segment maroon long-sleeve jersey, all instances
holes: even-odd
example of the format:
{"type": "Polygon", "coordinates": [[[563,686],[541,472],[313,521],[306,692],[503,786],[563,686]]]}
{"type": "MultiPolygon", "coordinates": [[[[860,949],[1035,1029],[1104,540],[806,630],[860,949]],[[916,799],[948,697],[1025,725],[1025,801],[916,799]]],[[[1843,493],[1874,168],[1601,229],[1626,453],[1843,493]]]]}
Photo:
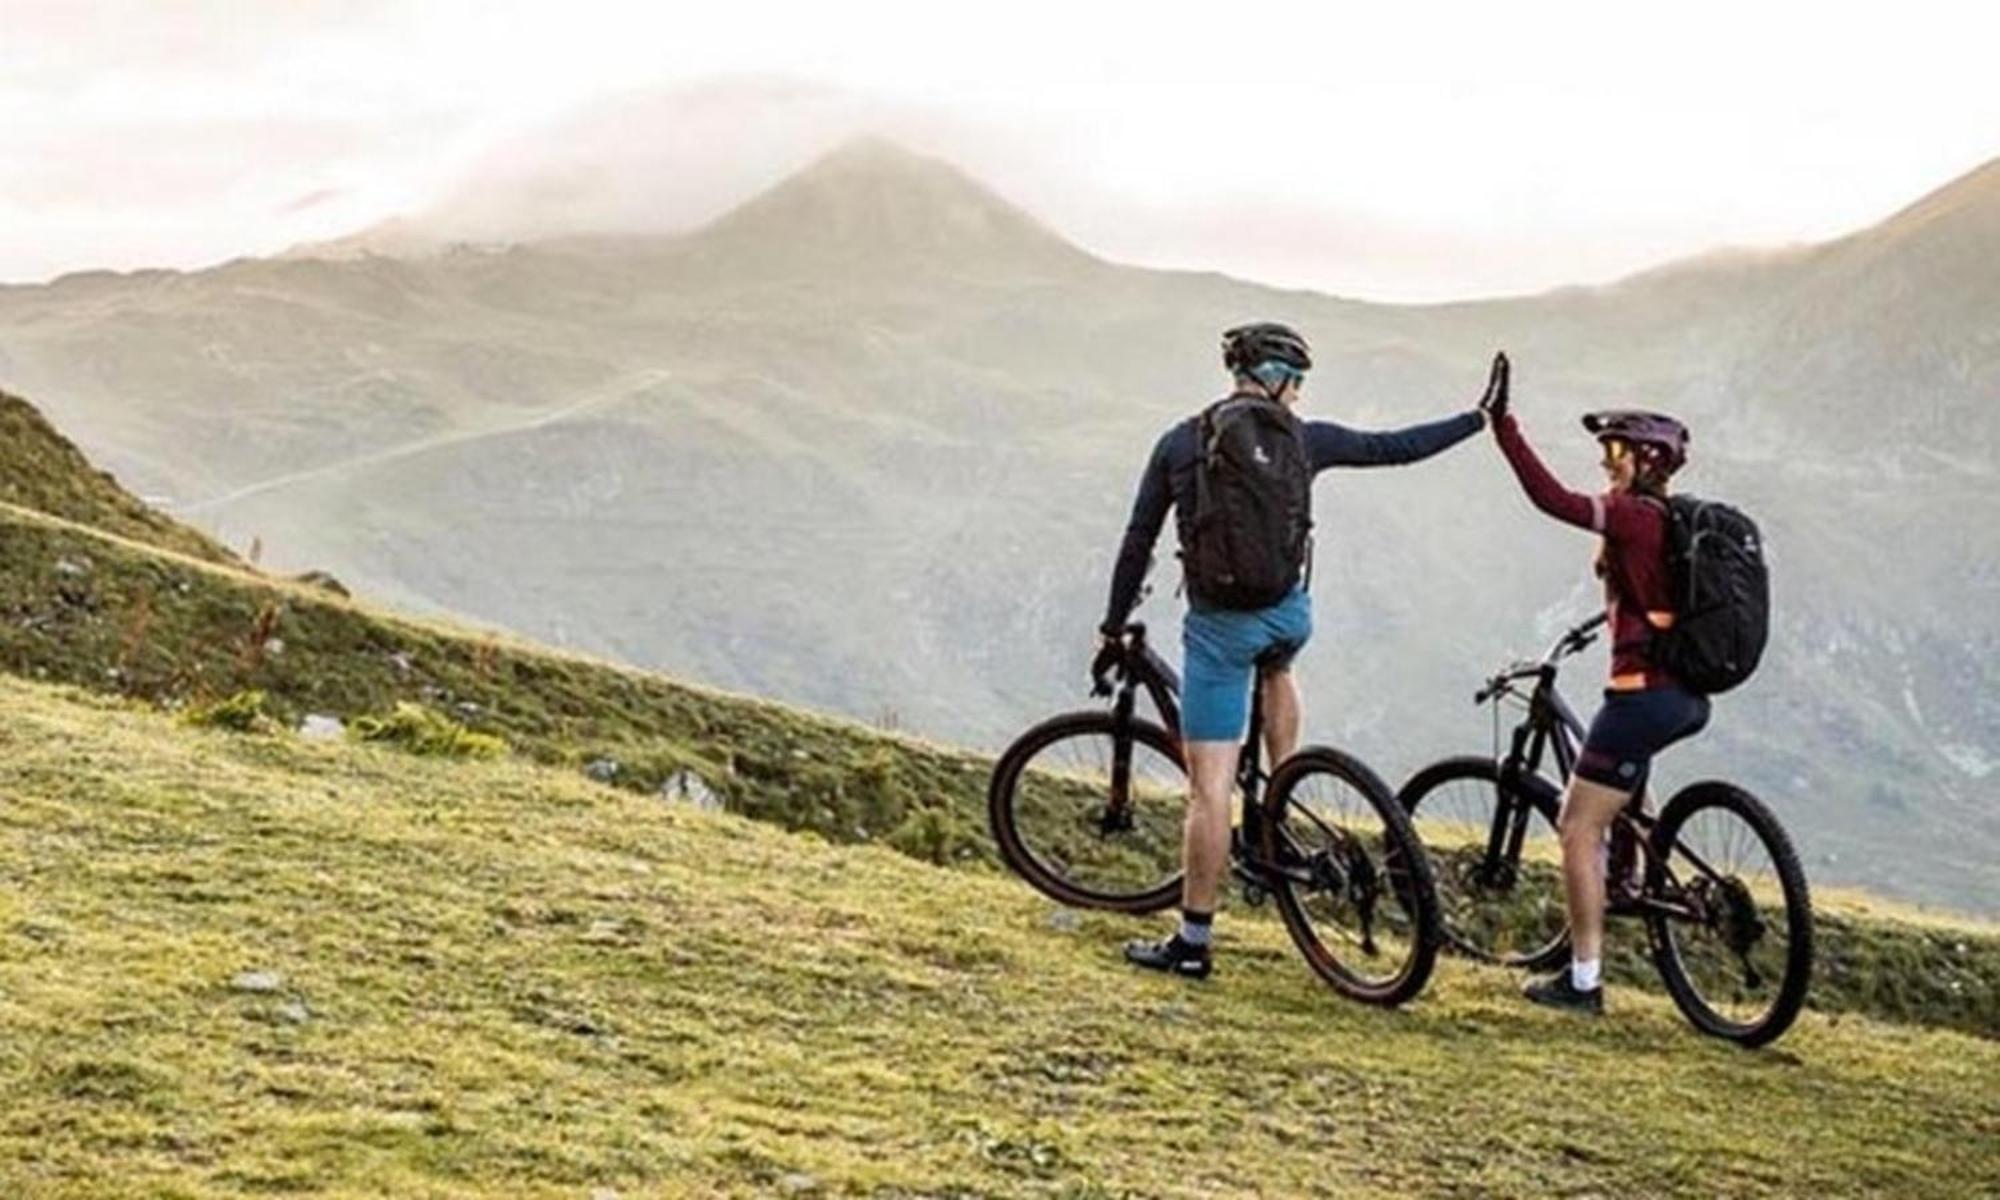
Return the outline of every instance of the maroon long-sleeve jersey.
{"type": "Polygon", "coordinates": [[[1533,452],[1511,413],[1501,416],[1493,426],[1499,445],[1533,505],[1560,521],[1600,534],[1604,540],[1596,566],[1605,583],[1607,623],[1612,632],[1611,687],[1615,690],[1631,690],[1673,683],[1672,678],[1649,662],[1646,649],[1652,628],[1664,628],[1673,622],[1672,595],[1667,557],[1668,516],[1662,503],[1628,493],[1608,492],[1593,495],[1570,491],[1557,480],[1533,452]]]}

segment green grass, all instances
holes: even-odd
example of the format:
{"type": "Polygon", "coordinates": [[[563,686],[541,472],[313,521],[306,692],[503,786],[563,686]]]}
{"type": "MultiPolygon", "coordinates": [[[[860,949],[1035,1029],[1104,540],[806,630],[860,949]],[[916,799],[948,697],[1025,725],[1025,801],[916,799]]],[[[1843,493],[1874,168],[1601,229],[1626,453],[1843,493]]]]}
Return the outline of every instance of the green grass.
{"type": "MultiPolygon", "coordinates": [[[[1892,1021],[1936,1024],[1991,1038],[2000,1037],[2000,935],[1989,925],[1968,919],[1955,925],[1936,917],[1837,891],[1814,896],[1815,973],[1807,1004],[1827,1013],[1862,1013],[1892,1021]]],[[[1528,862],[1512,905],[1488,900],[1475,911],[1478,944],[1505,946],[1517,952],[1541,945],[1564,928],[1560,872],[1553,864],[1528,862]]],[[[1629,935],[1611,945],[1604,956],[1607,975],[1615,984],[1658,988],[1657,972],[1640,923],[1622,918],[1615,923],[1629,935]]],[[[1698,978],[1713,980],[1736,975],[1735,962],[1708,936],[1683,940],[1683,954],[1701,963],[1698,978]]],[[[1779,961],[1775,944],[1757,955],[1760,966],[1775,974],[1779,961]]],[[[1430,842],[1432,863],[1441,873],[1453,870],[1448,859],[1430,842]]],[[[1465,920],[1467,914],[1454,912],[1451,919],[1465,920]]]]}
{"type": "Polygon", "coordinates": [[[1448,962],[1423,1000],[1389,1014],[1341,1002],[1312,979],[1271,921],[1224,920],[1221,975],[1205,986],[1131,973],[1115,961],[1118,940],[1149,925],[1088,915],[1072,925],[1017,883],[666,803],[518,761],[465,762],[355,745],[197,729],[110,699],[0,679],[0,1146],[0,1194],[30,1196],[378,1195],[551,1197],[665,1195],[1058,1196],[1662,1194],[1958,1196],[2000,1175],[2000,1043],[1950,1032],[1810,1014],[1778,1047],[1753,1054],[1695,1036],[1661,998],[1623,990],[1595,1023],[1524,1007],[1512,975],[1448,962]]]}

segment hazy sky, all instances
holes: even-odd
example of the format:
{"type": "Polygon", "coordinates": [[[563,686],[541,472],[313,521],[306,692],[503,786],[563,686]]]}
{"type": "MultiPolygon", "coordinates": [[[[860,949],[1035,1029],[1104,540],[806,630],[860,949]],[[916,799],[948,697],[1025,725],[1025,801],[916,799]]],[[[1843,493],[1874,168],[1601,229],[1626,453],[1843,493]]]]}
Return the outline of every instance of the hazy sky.
{"type": "Polygon", "coordinates": [[[695,221],[801,160],[836,132],[874,124],[954,159],[1088,248],[1121,260],[1218,269],[1265,280],[1388,299],[1476,295],[1603,279],[1720,244],[1763,244],[1829,237],[1865,225],[2000,152],[2000,93],[1989,58],[2000,37],[2000,5],[1908,3],[1872,6],[1778,3],[1198,6],[1186,17],[1146,4],[706,4],[499,0],[0,0],[0,280],[34,280],[89,266],[193,265],[347,233],[394,215],[430,213],[504,228],[517,200],[541,222],[574,211],[580,224],[695,221]]]}

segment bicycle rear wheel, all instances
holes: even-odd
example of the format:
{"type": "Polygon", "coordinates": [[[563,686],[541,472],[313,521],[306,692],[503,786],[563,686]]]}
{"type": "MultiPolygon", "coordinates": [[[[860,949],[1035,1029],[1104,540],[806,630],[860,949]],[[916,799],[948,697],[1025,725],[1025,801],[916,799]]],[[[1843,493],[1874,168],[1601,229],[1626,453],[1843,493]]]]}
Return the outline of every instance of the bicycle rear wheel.
{"type": "Polygon", "coordinates": [[[1260,821],[1263,864],[1283,922],[1311,968],[1337,992],[1366,1003],[1395,1007],[1420,993],[1433,969],[1438,946],[1437,900],[1428,860],[1403,808],[1380,778],[1361,761],[1329,747],[1301,749],[1278,767],[1269,784],[1260,821]]]}
{"type": "Polygon", "coordinates": [[[1567,958],[1569,942],[1554,785],[1536,778],[1530,786],[1502,782],[1498,764],[1489,757],[1456,757],[1435,763],[1414,775],[1398,795],[1425,847],[1437,885],[1442,935],[1454,949],[1479,960],[1536,970],[1546,969],[1567,958]]]}
{"type": "Polygon", "coordinates": [[[1703,1032],[1751,1047],[1768,1043],[1787,1031],[1800,1011],[1808,989],[1813,957],[1811,902],[1802,868],[1786,833],[1768,809],[1752,795],[1727,783],[1703,782],[1684,789],[1667,804],[1649,842],[1647,898],[1676,911],[1649,910],[1646,922],[1654,960],[1670,995],[1686,1017],[1703,1032]]]}
{"type": "Polygon", "coordinates": [[[996,762],[989,788],[989,822],[1004,861],[1039,891],[1068,906],[1134,913],[1153,913],[1174,904],[1180,893],[1182,832],[1188,783],[1178,746],[1160,726],[1136,718],[1120,723],[1111,712],[1089,710],[1059,715],[1028,730],[996,762]]]}

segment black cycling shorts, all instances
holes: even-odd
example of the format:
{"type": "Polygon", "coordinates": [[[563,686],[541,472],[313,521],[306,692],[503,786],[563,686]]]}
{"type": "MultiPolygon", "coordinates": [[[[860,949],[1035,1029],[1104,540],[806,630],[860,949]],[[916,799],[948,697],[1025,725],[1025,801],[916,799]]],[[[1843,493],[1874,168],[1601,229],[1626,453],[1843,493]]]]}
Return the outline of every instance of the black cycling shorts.
{"type": "Polygon", "coordinates": [[[1589,727],[1575,770],[1578,777],[1632,794],[1645,787],[1653,756],[1668,746],[1702,730],[1710,717],[1709,699],[1674,685],[1634,691],[1605,691],[1605,702],[1589,727]]]}

